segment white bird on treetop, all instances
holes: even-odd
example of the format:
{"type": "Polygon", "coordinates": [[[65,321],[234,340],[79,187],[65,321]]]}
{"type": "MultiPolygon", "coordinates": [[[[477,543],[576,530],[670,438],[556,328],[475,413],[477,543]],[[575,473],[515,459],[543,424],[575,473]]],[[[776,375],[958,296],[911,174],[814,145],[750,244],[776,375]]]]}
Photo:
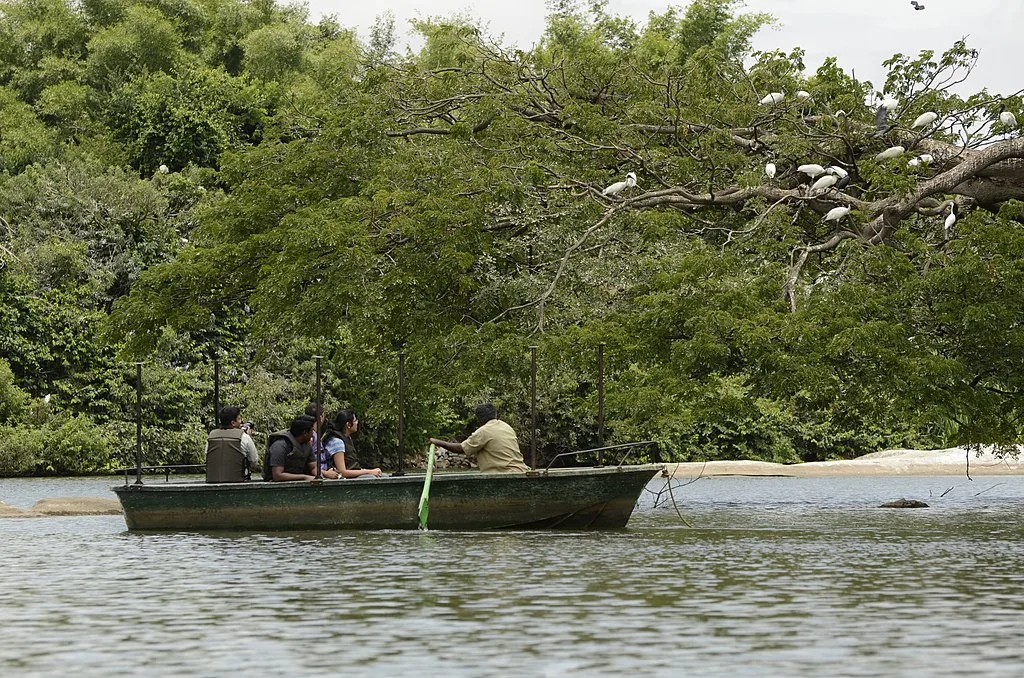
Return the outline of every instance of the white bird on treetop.
{"type": "Polygon", "coordinates": [[[882,99],[881,104],[884,108],[890,112],[897,108],[899,104],[898,100],[892,97],[886,97],[882,99]]]}
{"type": "Polygon", "coordinates": [[[766,95],[760,100],[760,104],[765,105],[776,105],[784,99],[784,94],[780,92],[774,92],[766,95]]]}
{"type": "Polygon", "coordinates": [[[911,128],[924,128],[932,124],[938,117],[937,113],[930,111],[928,111],[917,117],[911,125],[911,128]]]}
{"type": "Polygon", "coordinates": [[[606,187],[601,194],[604,196],[614,196],[626,189],[636,186],[637,181],[635,172],[629,172],[626,176],[625,180],[616,182],[606,187]]]}
{"type": "Polygon", "coordinates": [[[803,100],[809,99],[811,97],[810,93],[804,90],[799,90],[795,92],[795,95],[798,99],[803,100]]]}
{"type": "Polygon", "coordinates": [[[824,168],[818,164],[806,164],[798,167],[797,171],[807,174],[812,179],[817,177],[825,172],[824,168]]]}
{"type": "Polygon", "coordinates": [[[1017,121],[1013,113],[1009,111],[1005,111],[1000,112],[999,117],[1000,122],[1009,127],[1014,128],[1017,126],[1017,121]]]}
{"type": "Polygon", "coordinates": [[[811,187],[811,191],[825,190],[836,184],[838,180],[836,176],[829,174],[825,174],[816,180],[811,187]]]}
{"type": "Polygon", "coordinates": [[[824,217],[823,221],[836,221],[848,215],[850,211],[850,207],[842,206],[840,207],[836,207],[830,210],[824,217]]]}
{"type": "Polygon", "coordinates": [[[769,162],[765,166],[764,173],[769,179],[773,179],[776,175],[777,171],[776,164],[769,162]]]}
{"type": "Polygon", "coordinates": [[[902,146],[894,146],[883,151],[876,155],[876,161],[883,161],[897,157],[901,155],[905,152],[905,148],[902,146]]]}
{"type": "Polygon", "coordinates": [[[829,166],[825,171],[836,176],[840,178],[845,178],[848,176],[848,172],[844,169],[840,167],[836,166],[829,166]]]}
{"type": "Polygon", "coordinates": [[[51,396],[50,394],[46,394],[43,399],[44,403],[48,404],[50,402],[51,396]]]}

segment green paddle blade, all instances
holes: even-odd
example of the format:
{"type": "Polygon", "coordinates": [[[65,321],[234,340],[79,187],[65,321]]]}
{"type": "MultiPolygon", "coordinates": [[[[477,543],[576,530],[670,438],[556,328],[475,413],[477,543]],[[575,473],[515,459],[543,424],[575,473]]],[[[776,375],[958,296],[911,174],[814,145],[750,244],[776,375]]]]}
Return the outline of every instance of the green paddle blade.
{"type": "Polygon", "coordinates": [[[432,443],[429,448],[427,466],[423,488],[418,508],[419,524],[419,529],[426,531],[429,512],[429,493],[435,459],[436,448],[432,443]]]}

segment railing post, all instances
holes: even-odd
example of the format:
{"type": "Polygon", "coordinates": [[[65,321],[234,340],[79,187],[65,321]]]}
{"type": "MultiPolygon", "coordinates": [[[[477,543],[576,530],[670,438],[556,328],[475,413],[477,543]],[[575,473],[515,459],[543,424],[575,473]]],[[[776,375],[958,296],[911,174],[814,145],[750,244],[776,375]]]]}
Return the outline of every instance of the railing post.
{"type": "Polygon", "coordinates": [[[136,412],[136,484],[141,486],[142,482],[142,394],[143,390],[142,379],[142,362],[136,362],[136,389],[137,393],[136,412]]]}
{"type": "Polygon", "coordinates": [[[219,359],[215,357],[214,362],[214,420],[213,427],[215,428],[219,426],[220,395],[219,388],[219,359]]]}
{"type": "Polygon", "coordinates": [[[314,355],[316,372],[316,421],[317,449],[315,450],[316,462],[316,469],[315,478],[319,480],[322,478],[321,460],[323,456],[323,433],[321,423],[323,419],[323,399],[321,373],[322,356],[314,355]]]}
{"type": "MultiPolygon", "coordinates": [[[[604,430],[604,352],[605,342],[600,342],[598,346],[598,447],[604,447],[605,443],[604,430]]],[[[598,452],[598,466],[603,465],[603,453],[598,452]]]]}
{"type": "Polygon", "coordinates": [[[398,469],[394,476],[404,476],[404,420],[405,398],[404,392],[405,388],[405,356],[404,351],[399,351],[398,379],[398,469]]]}
{"type": "Polygon", "coordinates": [[[538,346],[531,346],[531,448],[531,469],[537,469],[537,457],[536,440],[537,436],[536,389],[537,363],[537,354],[538,346]]]}

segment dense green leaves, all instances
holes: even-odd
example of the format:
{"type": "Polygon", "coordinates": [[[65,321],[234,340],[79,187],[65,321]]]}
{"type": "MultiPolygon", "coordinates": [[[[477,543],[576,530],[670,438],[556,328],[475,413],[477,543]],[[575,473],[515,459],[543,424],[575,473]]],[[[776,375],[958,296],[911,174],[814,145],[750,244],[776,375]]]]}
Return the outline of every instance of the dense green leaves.
{"type": "MultiPolygon", "coordinates": [[[[323,355],[328,408],[354,406],[362,415],[365,450],[396,463],[398,354],[406,356],[405,452],[418,449],[431,434],[463,435],[473,404],[490,398],[545,460],[560,452],[599,445],[596,347],[605,344],[605,443],[654,438],[674,459],[754,458],[785,462],[852,456],[881,448],[1020,440],[1021,340],[1021,204],[1006,200],[967,211],[951,235],[943,232],[938,198],[874,241],[851,234],[873,220],[868,201],[910,196],[937,170],[874,156],[897,140],[863,133],[874,128],[873,89],[828,60],[807,77],[804,51],[750,53],[750,39],[771,17],[740,13],[730,0],[701,0],[651,16],[644,26],[607,13],[601,3],[554,2],[544,35],[529,51],[507,50],[466,20],[417,21],[422,46],[401,56],[385,21],[366,46],[331,18],[311,26],[303,8],[258,2],[7,1],[0,19],[0,117],[1,347],[10,370],[0,378],[0,471],[87,472],[133,463],[134,359],[144,360],[146,462],[196,462],[212,415],[212,360],[223,365],[222,401],[238,402],[263,431],[279,428],[313,397],[314,355],[323,355]],[[833,194],[773,196],[760,188],[803,190],[794,168],[809,159],[850,168],[854,209],[843,226],[822,222],[833,194]],[[538,430],[530,434],[530,346],[538,346],[538,430]],[[632,170],[640,183],[610,198],[600,192],[632,170]],[[767,92],[788,93],[777,107],[758,103],[767,92]],[[768,160],[780,169],[773,183],[762,178],[768,160]],[[844,227],[850,236],[817,248],[844,227]]],[[[933,86],[937,74],[969,70],[973,51],[959,42],[943,55],[894,56],[884,90],[905,100],[897,122],[931,109],[945,117],[964,110],[991,122],[1002,108],[1019,111],[1019,97],[959,96],[933,86]]],[[[958,139],[949,126],[931,134],[935,144],[958,139]]],[[[979,127],[1005,138],[1016,132],[986,123],[979,127]]]]}

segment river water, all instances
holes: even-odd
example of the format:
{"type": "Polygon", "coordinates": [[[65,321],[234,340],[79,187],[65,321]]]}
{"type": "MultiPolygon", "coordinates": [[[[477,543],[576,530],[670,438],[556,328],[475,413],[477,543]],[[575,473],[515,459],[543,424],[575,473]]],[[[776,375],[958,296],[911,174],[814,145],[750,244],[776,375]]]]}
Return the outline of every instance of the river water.
{"type": "MultiPolygon", "coordinates": [[[[1019,676],[1024,670],[1024,477],[768,478],[704,478],[671,492],[690,527],[682,523],[660,479],[652,482],[627,530],[603,533],[470,533],[130,534],[120,516],[0,519],[0,676],[275,675],[559,676],[563,675],[700,676],[1019,676]],[[928,509],[886,510],[876,505],[902,497],[926,500],[928,509]]],[[[48,496],[108,496],[115,479],[0,480],[0,500],[22,508],[48,496]]]]}

